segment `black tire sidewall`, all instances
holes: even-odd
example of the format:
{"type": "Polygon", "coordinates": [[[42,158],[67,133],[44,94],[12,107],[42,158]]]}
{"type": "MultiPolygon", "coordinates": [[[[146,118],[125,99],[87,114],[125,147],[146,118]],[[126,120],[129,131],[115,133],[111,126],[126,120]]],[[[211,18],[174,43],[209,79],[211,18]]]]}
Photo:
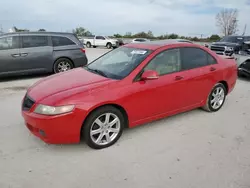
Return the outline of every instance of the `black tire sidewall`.
{"type": "Polygon", "coordinates": [[[88,42],[86,45],[87,48],[90,48],[91,47],[91,43],[88,42]]]}
{"type": "Polygon", "coordinates": [[[210,111],[213,112],[219,111],[223,106],[226,99],[226,89],[224,85],[220,83],[218,85],[217,83],[210,93],[209,97],[207,102],[209,103],[207,104],[210,111]],[[224,98],[223,102],[219,108],[218,109],[214,109],[211,104],[212,96],[213,92],[218,88],[220,88],[218,87],[223,88],[224,92],[224,98]]]}
{"type": "Polygon", "coordinates": [[[61,58],[57,60],[56,61],[54,64],[53,69],[54,73],[59,73],[58,68],[58,64],[63,61],[64,61],[68,62],[71,66],[71,69],[73,69],[73,64],[69,59],[65,58],[61,58]]]}
{"type": "Polygon", "coordinates": [[[108,43],[107,46],[108,49],[111,49],[112,45],[111,43],[108,43]]]}
{"type": "Polygon", "coordinates": [[[101,107],[93,111],[87,118],[83,126],[83,134],[85,141],[89,147],[93,148],[94,149],[101,149],[106,148],[116,143],[122,135],[125,123],[125,119],[121,111],[116,108],[112,106],[103,106],[105,107],[101,107]],[[96,118],[105,113],[112,113],[116,115],[120,120],[120,131],[117,136],[113,141],[108,144],[104,145],[98,145],[92,141],[90,134],[90,131],[92,124],[96,119],[96,118]]]}

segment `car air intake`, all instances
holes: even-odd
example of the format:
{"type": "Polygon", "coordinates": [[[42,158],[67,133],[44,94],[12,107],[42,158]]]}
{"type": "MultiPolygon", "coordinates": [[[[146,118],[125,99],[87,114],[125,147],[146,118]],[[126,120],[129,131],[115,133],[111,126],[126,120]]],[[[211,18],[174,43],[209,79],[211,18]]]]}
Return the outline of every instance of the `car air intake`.
{"type": "Polygon", "coordinates": [[[27,94],[24,98],[22,106],[22,110],[27,111],[31,109],[31,108],[35,103],[36,102],[32,99],[31,99],[27,94]]]}

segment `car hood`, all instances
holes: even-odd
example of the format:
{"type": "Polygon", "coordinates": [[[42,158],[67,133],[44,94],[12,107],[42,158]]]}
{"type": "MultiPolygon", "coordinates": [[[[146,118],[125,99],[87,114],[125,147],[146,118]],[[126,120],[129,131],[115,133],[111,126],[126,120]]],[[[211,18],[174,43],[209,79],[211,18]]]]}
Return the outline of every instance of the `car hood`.
{"type": "Polygon", "coordinates": [[[234,47],[238,45],[237,43],[223,42],[216,42],[212,43],[212,46],[223,46],[234,47]]]}
{"type": "Polygon", "coordinates": [[[103,84],[112,81],[111,79],[103,77],[99,75],[92,73],[88,71],[83,68],[79,68],[69,71],[49,76],[39,81],[30,87],[27,92],[29,96],[33,99],[38,102],[46,98],[47,97],[57,94],[61,92],[72,90],[78,88],[84,88],[83,90],[85,91],[89,89],[91,89],[97,85],[103,84]]]}

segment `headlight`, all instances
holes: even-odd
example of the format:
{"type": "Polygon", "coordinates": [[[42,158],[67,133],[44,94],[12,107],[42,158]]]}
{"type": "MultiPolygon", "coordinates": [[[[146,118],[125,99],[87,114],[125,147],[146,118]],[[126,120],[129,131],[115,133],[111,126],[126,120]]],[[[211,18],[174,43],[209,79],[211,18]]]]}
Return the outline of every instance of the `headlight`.
{"type": "Polygon", "coordinates": [[[225,50],[228,51],[233,51],[235,49],[232,47],[226,47],[225,50]]]}
{"type": "Polygon", "coordinates": [[[74,109],[75,106],[73,105],[58,106],[56,107],[44,105],[42,105],[41,104],[37,106],[34,112],[38,114],[49,115],[57,115],[70,112],[74,109]]]}

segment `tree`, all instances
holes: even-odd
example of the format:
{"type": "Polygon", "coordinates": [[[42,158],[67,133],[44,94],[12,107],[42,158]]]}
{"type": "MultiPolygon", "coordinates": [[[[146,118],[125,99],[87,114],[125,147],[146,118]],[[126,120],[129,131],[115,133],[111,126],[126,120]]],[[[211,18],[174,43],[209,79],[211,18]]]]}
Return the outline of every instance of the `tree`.
{"type": "Polygon", "coordinates": [[[47,31],[44,29],[39,29],[38,31],[43,32],[47,31]]]}
{"type": "Polygon", "coordinates": [[[238,30],[238,11],[237,9],[224,9],[216,15],[216,25],[220,30],[224,36],[231,35],[235,34],[238,30]]]}
{"type": "Polygon", "coordinates": [[[214,34],[210,36],[209,39],[209,40],[213,41],[217,41],[220,40],[220,36],[216,34],[214,34]]]}
{"type": "Polygon", "coordinates": [[[168,34],[168,39],[178,39],[179,37],[177,34],[173,33],[169,35],[168,34]]]}
{"type": "Polygon", "coordinates": [[[147,32],[148,38],[154,38],[153,32],[150,30],[147,32]]]}
{"type": "Polygon", "coordinates": [[[73,33],[76,34],[78,36],[83,37],[84,36],[88,36],[92,35],[92,33],[84,28],[83,27],[79,27],[75,29],[74,28],[73,33]]]}
{"type": "Polygon", "coordinates": [[[114,34],[114,37],[117,38],[122,38],[122,35],[118,34],[114,34]]]}

